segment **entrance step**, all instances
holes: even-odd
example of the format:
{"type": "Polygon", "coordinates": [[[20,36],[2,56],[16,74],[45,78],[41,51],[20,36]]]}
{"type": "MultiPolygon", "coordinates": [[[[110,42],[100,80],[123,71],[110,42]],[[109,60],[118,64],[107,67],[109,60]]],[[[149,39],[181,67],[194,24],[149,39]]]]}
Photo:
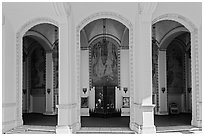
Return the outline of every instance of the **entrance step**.
{"type": "Polygon", "coordinates": [[[178,132],[183,133],[188,133],[186,132],[191,133],[195,133],[203,131],[202,130],[202,128],[200,128],[192,126],[169,126],[167,127],[157,127],[157,131],[155,132],[160,133],[174,133],[178,132]]]}
{"type": "Polygon", "coordinates": [[[55,134],[56,132],[56,127],[52,126],[40,126],[26,125],[22,125],[24,126],[20,126],[9,131],[4,134],[55,134]]]}
{"type": "Polygon", "coordinates": [[[81,130],[78,131],[77,134],[135,134],[135,132],[131,130],[129,129],[131,128],[122,127],[118,128],[120,127],[114,127],[116,128],[110,127],[82,127],[81,130]]]}

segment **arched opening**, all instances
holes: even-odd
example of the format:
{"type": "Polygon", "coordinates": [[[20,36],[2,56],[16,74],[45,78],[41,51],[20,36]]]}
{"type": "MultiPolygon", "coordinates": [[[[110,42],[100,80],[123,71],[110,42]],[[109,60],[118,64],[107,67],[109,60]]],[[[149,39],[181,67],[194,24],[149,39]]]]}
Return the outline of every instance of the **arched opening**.
{"type": "Polygon", "coordinates": [[[36,25],[31,28],[23,35],[22,56],[23,57],[22,64],[22,108],[23,124],[26,125],[51,126],[57,126],[57,111],[56,106],[58,103],[58,28],[52,24],[44,23],[40,24],[36,25]]]}
{"type": "Polygon", "coordinates": [[[152,54],[153,56],[152,65],[153,75],[152,73],[153,91],[153,103],[156,105],[154,110],[155,118],[155,126],[157,127],[157,131],[163,131],[171,129],[175,129],[176,125],[178,127],[176,129],[182,129],[184,125],[186,127],[191,127],[192,111],[192,83],[191,60],[191,42],[190,31],[181,24],[175,21],[168,20],[164,20],[154,23],[152,29],[152,54]]]}
{"type": "Polygon", "coordinates": [[[92,21],[88,24],[82,28],[80,32],[81,62],[80,61],[81,69],[80,73],[81,77],[81,85],[80,89],[81,99],[81,127],[129,127],[130,117],[130,109],[129,76],[129,30],[126,26],[119,22],[115,20],[107,18],[103,18],[92,21]]]}

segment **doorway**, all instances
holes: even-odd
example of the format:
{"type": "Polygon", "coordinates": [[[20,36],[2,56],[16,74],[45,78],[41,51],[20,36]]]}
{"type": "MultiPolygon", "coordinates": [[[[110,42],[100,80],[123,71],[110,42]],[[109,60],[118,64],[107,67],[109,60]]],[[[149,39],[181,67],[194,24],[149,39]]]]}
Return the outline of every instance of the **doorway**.
{"type": "Polygon", "coordinates": [[[159,130],[161,127],[165,127],[161,129],[168,129],[168,127],[175,126],[174,129],[179,128],[179,126],[191,126],[192,112],[192,83],[191,60],[191,41],[190,32],[181,24],[175,21],[165,20],[160,21],[153,25],[152,29],[153,39],[153,48],[152,53],[153,57],[152,64],[153,75],[152,79],[153,87],[153,103],[156,105],[154,110],[155,118],[155,125],[159,130]]]}
{"type": "Polygon", "coordinates": [[[22,65],[23,69],[22,100],[23,100],[22,104],[23,122],[24,125],[52,126],[57,126],[57,111],[56,106],[58,103],[58,29],[56,26],[49,24],[40,24],[31,28],[24,34],[23,41],[23,61],[22,65]],[[49,31],[49,34],[44,32],[49,31]]]}
{"type": "Polygon", "coordinates": [[[128,61],[129,53],[129,30],[121,23],[115,20],[104,18],[95,20],[86,25],[80,32],[81,54],[81,67],[84,69],[81,69],[81,126],[84,127],[125,127],[129,127],[130,117],[130,104],[124,103],[123,105],[123,98],[130,100],[129,99],[129,86],[128,82],[129,74],[127,74],[129,70],[127,66],[129,65],[128,61]],[[127,71],[125,77],[121,78],[121,71],[127,71]],[[121,62],[121,56],[124,57],[121,62]],[[97,124],[96,120],[101,122],[97,124]],[[125,89],[125,93],[121,92],[125,89]]]}

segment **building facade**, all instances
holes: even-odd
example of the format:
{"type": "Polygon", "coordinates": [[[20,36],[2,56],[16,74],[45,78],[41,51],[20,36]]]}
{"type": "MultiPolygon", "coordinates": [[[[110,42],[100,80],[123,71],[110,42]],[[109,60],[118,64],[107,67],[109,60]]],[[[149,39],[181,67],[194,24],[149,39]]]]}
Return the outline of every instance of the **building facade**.
{"type": "Polygon", "coordinates": [[[175,112],[184,113],[190,113],[192,116],[191,126],[202,127],[202,66],[201,68],[202,53],[201,49],[202,43],[202,3],[138,3],[133,3],[3,3],[2,24],[2,36],[3,78],[2,101],[2,121],[3,133],[18,126],[23,125],[22,113],[30,113],[34,112],[49,115],[57,114],[58,118],[56,127],[57,133],[75,133],[81,129],[81,117],[93,114],[108,115],[113,113],[122,116],[130,117],[129,128],[138,133],[155,133],[156,129],[154,123],[154,115],[167,115],[173,112],[170,105],[175,104],[177,108],[175,112]]]}

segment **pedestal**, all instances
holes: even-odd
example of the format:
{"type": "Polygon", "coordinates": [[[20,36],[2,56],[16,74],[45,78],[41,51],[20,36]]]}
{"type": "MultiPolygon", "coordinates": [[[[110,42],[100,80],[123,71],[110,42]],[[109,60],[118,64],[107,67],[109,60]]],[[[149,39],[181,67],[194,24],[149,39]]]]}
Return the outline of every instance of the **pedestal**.
{"type": "Polygon", "coordinates": [[[61,125],[62,126],[56,126],[56,134],[72,134],[72,130],[69,126],[65,126],[61,125]]]}

